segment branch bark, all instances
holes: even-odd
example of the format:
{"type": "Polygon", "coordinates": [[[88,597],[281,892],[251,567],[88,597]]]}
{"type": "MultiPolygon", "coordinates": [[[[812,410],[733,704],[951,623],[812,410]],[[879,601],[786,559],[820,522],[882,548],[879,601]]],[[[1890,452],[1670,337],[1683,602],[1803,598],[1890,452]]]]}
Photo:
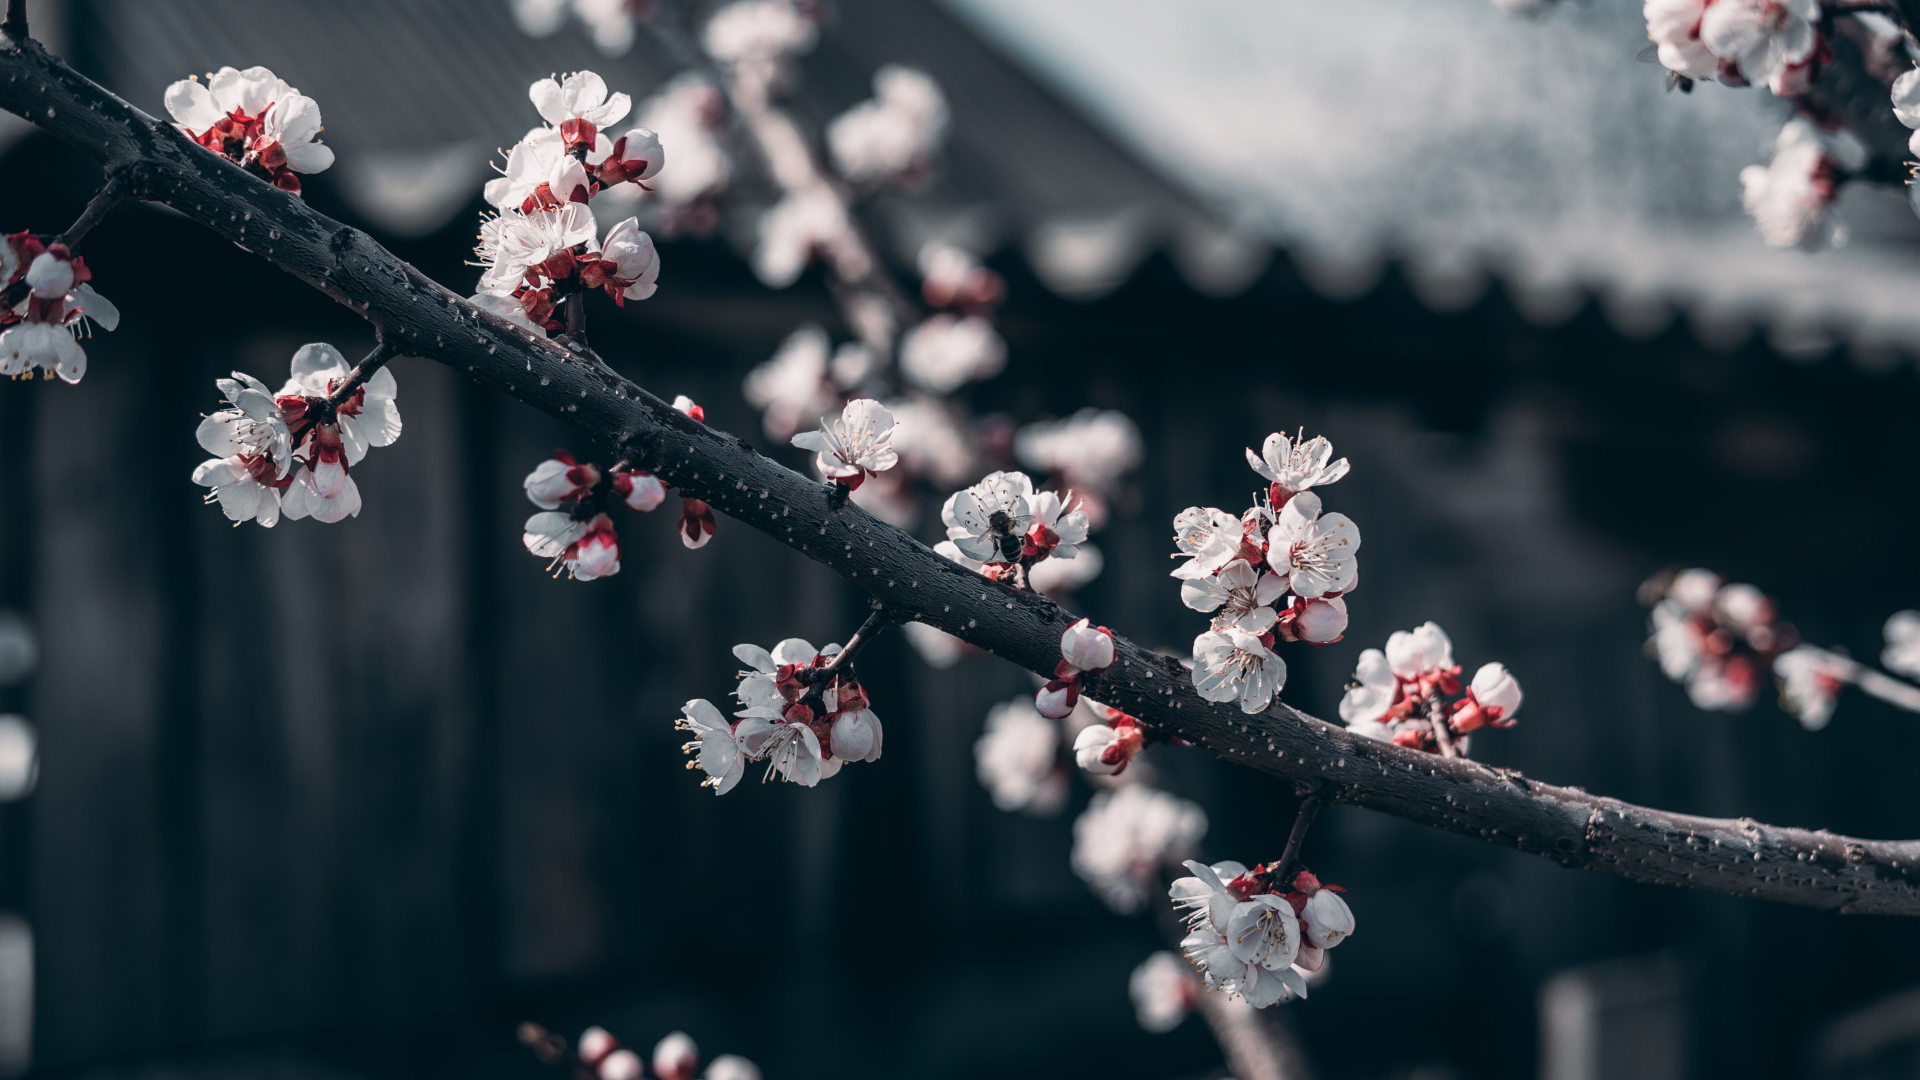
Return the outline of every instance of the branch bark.
{"type": "MultiPolygon", "coordinates": [[[[83,77],[34,42],[0,41],[0,106],[36,123],[127,181],[133,196],[165,204],[332,297],[366,319],[398,353],[432,358],[571,424],[695,498],[787,544],[859,584],[880,602],[1040,674],[1055,669],[1061,634],[1075,618],[1046,598],[984,580],[853,505],[830,508],[830,490],[762,456],[739,437],[708,428],[590,358],[482,312],[370,240],[186,139],[169,124],[145,114],[83,77]]],[[[1181,665],[1116,636],[1116,663],[1086,680],[1087,693],[1226,759],[1288,779],[1301,791],[1624,878],[1848,912],[1920,915],[1920,841],[1865,841],[1814,831],[1668,813],[1542,783],[1462,758],[1446,759],[1364,739],[1279,703],[1259,716],[1202,700],[1181,665]]]]}

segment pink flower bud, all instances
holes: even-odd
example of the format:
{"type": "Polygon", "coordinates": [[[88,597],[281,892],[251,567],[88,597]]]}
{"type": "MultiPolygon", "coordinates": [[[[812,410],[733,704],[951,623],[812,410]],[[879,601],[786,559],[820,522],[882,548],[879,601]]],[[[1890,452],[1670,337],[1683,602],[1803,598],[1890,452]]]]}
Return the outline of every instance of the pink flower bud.
{"type": "Polygon", "coordinates": [[[641,1080],[644,1074],[644,1069],[641,1059],[631,1050],[622,1048],[612,1052],[598,1065],[597,1074],[600,1080],[641,1080]]]}
{"type": "Polygon", "coordinates": [[[1114,643],[1110,633],[1105,627],[1093,627],[1088,619],[1082,619],[1063,633],[1061,648],[1063,658],[1075,668],[1081,671],[1099,671],[1111,665],[1114,659],[1114,643]]]}
{"type": "Polygon", "coordinates": [[[1470,686],[1473,696],[1489,714],[1489,721],[1504,726],[1510,726],[1523,698],[1522,691],[1514,677],[1500,663],[1492,662],[1482,666],[1476,673],[1470,686]]]}
{"type": "Polygon", "coordinates": [[[693,1040],[683,1032],[676,1031],[667,1035],[656,1044],[652,1056],[653,1071],[660,1080],[692,1080],[699,1065],[698,1050],[693,1040]]]}
{"type": "Polygon", "coordinates": [[[628,508],[637,512],[650,512],[658,507],[665,499],[665,487],[657,477],[650,473],[638,470],[625,470],[616,474],[613,480],[614,489],[628,508]]]}
{"type": "Polygon", "coordinates": [[[581,1062],[589,1067],[596,1066],[618,1047],[618,1041],[604,1028],[594,1026],[585,1030],[578,1039],[578,1055],[581,1062]]]}
{"type": "Polygon", "coordinates": [[[1321,889],[1308,898],[1303,914],[1307,924],[1306,936],[1312,944],[1322,949],[1335,947],[1355,930],[1355,920],[1351,910],[1338,893],[1330,889],[1321,889]]]}
{"type": "Polygon", "coordinates": [[[1062,719],[1072,712],[1078,700],[1078,681],[1057,679],[1049,682],[1037,692],[1035,702],[1036,709],[1041,715],[1050,719],[1062,719]]]}
{"type": "Polygon", "coordinates": [[[1339,640],[1349,623],[1344,601],[1316,598],[1305,602],[1304,606],[1298,608],[1293,628],[1299,639],[1310,644],[1323,645],[1339,640]]]}

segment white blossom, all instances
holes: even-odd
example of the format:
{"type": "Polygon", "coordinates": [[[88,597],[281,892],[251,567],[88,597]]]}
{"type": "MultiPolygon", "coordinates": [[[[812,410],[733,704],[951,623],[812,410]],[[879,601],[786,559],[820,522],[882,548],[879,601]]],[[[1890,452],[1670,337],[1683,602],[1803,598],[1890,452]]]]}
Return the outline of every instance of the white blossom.
{"type": "Polygon", "coordinates": [[[1778,679],[1782,707],[1797,718],[1806,730],[1817,732],[1828,724],[1845,684],[1845,669],[1827,651],[1802,644],[1778,656],[1773,663],[1773,670],[1778,679]]]}
{"type": "Polygon", "coordinates": [[[1236,560],[1227,564],[1212,576],[1182,581],[1180,598],[1192,610],[1216,613],[1211,626],[1216,631],[1235,626],[1255,636],[1266,633],[1277,619],[1273,605],[1286,591],[1286,579],[1274,573],[1257,571],[1244,560],[1236,560]]]}
{"type": "Polygon", "coordinates": [[[693,1039],[683,1032],[674,1031],[661,1039],[654,1048],[650,1059],[654,1075],[659,1080],[693,1080],[699,1066],[699,1052],[693,1039]]]}
{"type": "Polygon", "coordinates": [[[597,260],[583,263],[582,280],[587,286],[601,288],[622,307],[627,300],[645,300],[655,293],[660,269],[660,258],[651,237],[639,228],[636,217],[628,217],[609,229],[597,253],[597,260]]]}
{"type": "Polygon", "coordinates": [[[1034,495],[1031,481],[1025,474],[1017,472],[994,472],[977,483],[950,496],[943,507],[942,518],[948,537],[962,555],[980,562],[1009,562],[1019,557],[1021,545],[1030,525],[1030,501],[1034,495]]]}
{"type": "Polygon", "coordinates": [[[1743,205],[1755,221],[1765,242],[1774,247],[1799,247],[1811,250],[1844,244],[1848,232],[1832,209],[1837,193],[1837,146],[1808,121],[1797,117],[1785,124],[1777,138],[1773,160],[1767,166],[1751,165],[1742,170],[1743,205]]]}
{"type": "Polygon", "coordinates": [[[623,120],[631,110],[631,98],[625,93],[609,93],[604,80],[591,70],[567,74],[563,79],[546,78],[536,81],[529,87],[528,96],[540,115],[549,125],[558,128],[572,120],[584,120],[598,130],[623,120]]]}
{"type": "Polygon", "coordinates": [[[862,398],[847,402],[838,419],[829,422],[823,418],[821,430],[801,433],[791,437],[792,445],[815,452],[817,468],[825,478],[857,486],[864,477],[888,470],[899,461],[891,442],[896,425],[893,415],[876,400],[862,398]]]}
{"type": "Polygon", "coordinates": [[[1881,655],[1881,662],[1890,670],[1906,676],[1920,678],[1920,611],[1903,610],[1888,618],[1884,627],[1885,647],[1881,655]]]}
{"type": "Polygon", "coordinates": [[[1176,879],[1170,884],[1169,895],[1176,911],[1186,911],[1184,918],[1188,927],[1193,930],[1209,924],[1223,927],[1227,924],[1238,901],[1227,887],[1229,883],[1247,873],[1248,869],[1244,864],[1229,860],[1208,865],[1190,860],[1183,863],[1190,875],[1176,879]]]}
{"type": "Polygon", "coordinates": [[[737,0],[716,11],[703,29],[701,42],[708,54],[716,60],[728,63],[758,62],[767,63],[810,50],[818,38],[817,24],[789,0],[737,0]]]}
{"type": "Polygon", "coordinates": [[[853,107],[826,125],[826,141],[837,172],[854,183],[881,183],[925,168],[945,133],[949,116],[946,100],[934,80],[923,72],[891,63],[874,74],[874,97],[853,107]]]}
{"type": "Polygon", "coordinates": [[[1079,731],[1074,740],[1073,749],[1077,766],[1092,775],[1111,776],[1122,773],[1144,746],[1143,734],[1137,723],[1128,718],[1117,727],[1102,723],[1091,724],[1079,731]]]}
{"type": "Polygon", "coordinates": [[[1295,594],[1308,599],[1351,591],[1357,579],[1357,551],[1361,541],[1359,530],[1347,516],[1337,513],[1322,514],[1319,496],[1304,491],[1285,503],[1268,535],[1268,563],[1295,594]]]}
{"type": "Polygon", "coordinates": [[[738,1055],[723,1054],[716,1057],[709,1065],[703,1080],[762,1080],[762,1073],[752,1061],[738,1055]]]}
{"type": "Polygon", "coordinates": [[[16,314],[23,308],[26,319],[0,332],[0,377],[24,377],[37,370],[71,384],[79,383],[87,370],[88,357],[76,338],[85,331],[89,320],[110,331],[119,325],[119,310],[84,282],[74,287],[56,302],[43,307],[24,300],[16,314]]]}
{"type": "Polygon", "coordinates": [[[523,488],[530,502],[543,509],[553,510],[584,495],[600,482],[602,472],[592,463],[581,464],[565,451],[558,451],[554,457],[542,462],[523,479],[523,488]]]}
{"type": "Polygon", "coordinates": [[[193,473],[194,483],[212,488],[207,501],[218,501],[227,518],[236,522],[254,520],[268,528],[277,523],[281,512],[280,482],[293,464],[289,429],[266,385],[251,376],[235,371],[232,378],[215,380],[229,406],[204,418],[196,431],[197,441],[214,457],[200,464],[193,473]]]}
{"type": "Polygon", "coordinates": [[[1656,45],[1659,61],[1670,70],[1692,79],[1710,79],[1719,72],[1720,62],[1700,39],[1700,23],[1710,0],[1646,0],[1643,11],[1647,26],[1647,36],[1656,45]]]}
{"type": "Polygon", "coordinates": [[[1198,805],[1140,784],[1132,784],[1113,791],[1098,792],[1074,825],[1074,843],[1071,862],[1074,869],[1113,910],[1125,914],[1141,909],[1161,867],[1178,864],[1205,834],[1208,819],[1198,805]]]}
{"type": "Polygon", "coordinates": [[[1076,558],[1080,544],[1084,543],[1089,532],[1089,521],[1086,512],[1076,509],[1068,511],[1067,504],[1056,491],[1043,491],[1035,494],[1029,502],[1030,524],[1022,554],[1026,558],[1051,558],[1069,560],[1076,558]]]}
{"type": "Polygon", "coordinates": [[[1274,971],[1234,954],[1229,934],[1208,923],[1189,934],[1181,943],[1188,957],[1201,971],[1211,989],[1241,997],[1256,1008],[1263,1008],[1284,1001],[1306,997],[1305,978],[1288,966],[1274,971]]]}
{"type": "Polygon", "coordinates": [[[1754,83],[1766,82],[1788,65],[1798,64],[1812,56],[1817,44],[1816,26],[1822,18],[1819,0],[1714,0],[1700,17],[1699,40],[1713,55],[1737,65],[1743,77],[1754,83]]]}
{"type": "Polygon", "coordinates": [[[899,364],[903,376],[909,384],[937,394],[948,394],[965,385],[997,375],[1006,365],[1006,344],[987,318],[978,315],[960,316],[943,313],[932,316],[907,333],[900,343],[899,364]]]}
{"type": "Polygon", "coordinates": [[[610,143],[589,152],[585,164],[568,151],[559,130],[551,127],[536,127],[511,148],[501,176],[487,182],[482,189],[488,203],[501,210],[532,208],[525,205],[529,199],[536,199],[539,188],[545,184],[553,203],[588,202],[586,189],[590,181],[586,164],[596,164],[605,157],[610,143]],[[574,198],[576,187],[580,197],[574,198]]]}
{"type": "Polygon", "coordinates": [[[1152,954],[1133,971],[1129,978],[1128,987],[1138,1023],[1146,1031],[1158,1034],[1172,1031],[1185,1019],[1197,1002],[1199,989],[1189,967],[1173,952],[1161,951],[1152,954]]]}
{"type": "Polygon", "coordinates": [[[204,85],[193,79],[176,81],[167,88],[163,101],[176,123],[204,146],[237,159],[257,161],[269,171],[277,173],[283,169],[310,174],[326,170],[334,161],[333,150],[316,140],[322,126],[319,105],[265,68],[256,66],[242,71],[227,66],[212,74],[204,85]]]}
{"type": "Polygon", "coordinates": [[[1259,455],[1249,448],[1245,452],[1247,462],[1254,471],[1287,494],[1299,494],[1313,487],[1336,482],[1347,474],[1350,466],[1346,458],[1331,460],[1332,450],[1330,442],[1323,436],[1307,439],[1290,440],[1285,434],[1276,432],[1267,436],[1259,455]]]}
{"type": "Polygon", "coordinates": [[[550,560],[549,568],[565,571],[574,580],[589,581],[617,574],[620,568],[617,534],[608,515],[602,512],[583,520],[559,511],[547,511],[530,516],[523,529],[523,544],[532,555],[550,560]]]}
{"type": "MultiPolygon", "coordinates": [[[[348,465],[358,465],[370,447],[386,447],[395,442],[403,430],[397,403],[397,382],[390,368],[383,366],[366,379],[335,411],[348,465]]],[[[292,359],[289,381],[280,389],[278,397],[326,398],[352,375],[354,368],[338,350],[328,343],[310,343],[299,348],[292,359]]]]}
{"type": "MultiPolygon", "coordinates": [[[[1893,115],[1908,128],[1920,128],[1920,67],[1904,71],[1893,83],[1891,90],[1893,115]]],[[[1920,131],[1909,137],[1909,153],[1920,158],[1920,131]]]]}
{"type": "Polygon", "coordinates": [[[688,768],[697,767],[707,775],[701,786],[711,787],[718,796],[732,790],[744,774],[746,755],[733,733],[731,722],[708,700],[694,698],[683,707],[683,718],[676,722],[675,729],[691,732],[695,738],[683,746],[683,752],[698,755],[688,768]]]}
{"type": "Polygon", "coordinates": [[[1386,646],[1385,657],[1394,675],[1410,681],[1423,675],[1450,671],[1454,666],[1450,637],[1437,623],[1429,621],[1411,631],[1397,631],[1390,635],[1386,646]]]}
{"type": "Polygon", "coordinates": [[[1334,948],[1353,933],[1356,924],[1351,910],[1339,893],[1324,887],[1312,893],[1307,902],[1303,914],[1306,924],[1306,937],[1313,946],[1324,949],[1334,948]]]}
{"type": "Polygon", "coordinates": [[[1174,518],[1176,552],[1174,558],[1187,558],[1170,575],[1184,580],[1196,580],[1212,574],[1240,556],[1244,535],[1241,520],[1217,508],[1189,507],[1174,518]]]}
{"type": "Polygon", "coordinates": [[[995,705],[987,715],[984,732],[973,745],[977,777],[996,807],[1004,811],[1023,811],[1036,816],[1050,816],[1061,808],[1069,791],[1064,771],[1058,767],[1059,728],[1041,715],[1024,698],[995,705]]]}
{"type": "Polygon", "coordinates": [[[544,334],[545,328],[534,323],[528,316],[526,307],[514,296],[507,294],[499,294],[480,292],[468,297],[468,302],[502,319],[528,330],[544,334]]]}
{"type": "Polygon", "coordinates": [[[882,754],[883,728],[878,716],[870,708],[857,711],[843,712],[836,718],[831,728],[831,750],[834,758],[846,762],[879,760],[882,754]]]}
{"type": "Polygon", "coordinates": [[[597,229],[592,212],[584,203],[567,203],[555,209],[508,209],[482,223],[476,254],[480,266],[486,267],[478,291],[506,295],[526,282],[529,270],[535,270],[552,257],[579,245],[595,242],[597,229]]]}
{"type": "Polygon", "coordinates": [[[1301,945],[1301,931],[1298,919],[1290,904],[1283,897],[1273,894],[1261,894],[1235,905],[1226,927],[1229,948],[1236,958],[1270,971],[1291,967],[1301,945]]]}
{"type": "Polygon", "coordinates": [[[1397,699],[1399,681],[1382,650],[1369,648],[1360,653],[1355,672],[1356,685],[1348,688],[1339,705],[1339,716],[1351,729],[1380,722],[1397,699]]]}
{"type": "Polygon", "coordinates": [[[1194,662],[1193,679],[1196,690],[1203,699],[1218,702],[1237,701],[1244,713],[1263,712],[1285,684],[1286,663],[1262,643],[1260,639],[1235,626],[1222,631],[1208,631],[1195,638],[1192,657],[1194,662]]]}

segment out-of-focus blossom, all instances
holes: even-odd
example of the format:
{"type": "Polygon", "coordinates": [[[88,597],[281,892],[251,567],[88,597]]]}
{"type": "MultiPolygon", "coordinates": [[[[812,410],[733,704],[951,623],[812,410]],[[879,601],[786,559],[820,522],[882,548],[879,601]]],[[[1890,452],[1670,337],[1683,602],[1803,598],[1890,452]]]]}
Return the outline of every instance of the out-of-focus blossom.
{"type": "Polygon", "coordinates": [[[1040,715],[1027,700],[1018,699],[994,706],[987,715],[984,732],[974,744],[977,777],[988,792],[995,806],[1004,811],[1023,811],[1034,816],[1050,817],[1063,806],[1068,792],[1067,778],[1058,761],[1059,733],[1056,724],[1040,715]]]}
{"type": "Polygon", "coordinates": [[[1037,422],[1021,428],[1015,438],[1015,454],[1024,465],[1058,476],[1066,487],[1111,490],[1124,475],[1139,465],[1145,452],[1138,426],[1120,411],[1085,408],[1065,419],[1037,422]]]}
{"type": "Polygon", "coordinates": [[[1696,707],[1711,711],[1743,712],[1757,699],[1766,672],[1777,656],[1798,642],[1793,626],[1779,620],[1773,602],[1752,585],[1727,583],[1710,571],[1696,568],[1657,576],[1641,586],[1642,601],[1651,605],[1647,651],[1657,659],[1665,676],[1684,686],[1696,707]]]}
{"type": "Polygon", "coordinates": [[[1885,645],[1880,660],[1889,670],[1911,677],[1920,677],[1920,611],[1904,610],[1890,616],[1883,627],[1885,645]]]}
{"type": "Polygon", "coordinates": [[[935,308],[954,308],[964,314],[982,313],[998,305],[1005,297],[1005,284],[1000,275],[982,265],[974,254],[954,244],[936,240],[923,245],[916,260],[922,277],[922,297],[935,308]]]}
{"type": "Polygon", "coordinates": [[[622,55],[631,48],[635,34],[635,22],[644,20],[650,6],[649,0],[512,0],[512,11],[520,31],[534,37],[547,37],[559,30],[570,12],[588,28],[596,47],[603,54],[613,58],[622,55]]]}
{"type": "Polygon", "coordinates": [[[807,324],[790,333],[773,356],[748,372],[741,389],[748,403],[763,414],[763,426],[769,437],[784,441],[811,424],[815,418],[839,406],[842,400],[829,381],[831,346],[826,332],[817,325],[807,324]]]}
{"type": "Polygon", "coordinates": [[[1710,0],[1646,0],[1643,9],[1649,39],[1655,44],[1660,63],[1678,75],[1693,79],[1710,79],[1719,73],[1721,62],[1700,39],[1700,23],[1710,0]]]}
{"type": "Polygon", "coordinates": [[[935,81],[923,72],[896,64],[887,64],[874,75],[874,98],[856,105],[829,123],[825,132],[828,147],[837,172],[854,183],[881,183],[925,176],[944,135],[949,117],[946,101],[935,81]]]}
{"type": "Polygon", "coordinates": [[[1245,713],[1263,712],[1285,684],[1287,665],[1256,636],[1234,626],[1222,631],[1209,631],[1198,636],[1193,645],[1193,678],[1196,691],[1206,700],[1218,702],[1235,701],[1245,713]]]}
{"type": "Polygon", "coordinates": [[[960,317],[944,313],[934,315],[907,333],[901,342],[899,361],[902,375],[910,384],[937,394],[948,394],[964,385],[996,376],[1006,364],[1006,345],[988,318],[976,315],[960,317]]]}
{"type": "MultiPolygon", "coordinates": [[[[676,77],[641,105],[639,123],[673,151],[673,165],[649,180],[652,196],[670,211],[681,211],[718,193],[731,182],[733,159],[722,139],[726,111],[724,94],[702,74],[689,72],[676,77]]],[[[671,234],[681,224],[710,227],[710,222],[681,222],[676,220],[665,223],[671,234]]],[[[704,232],[706,227],[693,227],[687,231],[704,232]]]]}
{"type": "Polygon", "coordinates": [[[1197,1004],[1201,988],[1185,962],[1173,952],[1161,951],[1151,955],[1131,972],[1128,985],[1137,1020],[1144,1030],[1156,1034],[1169,1032],[1176,1029],[1197,1004]]]}
{"type": "Polygon", "coordinates": [[[939,400],[923,397],[903,397],[887,403],[897,422],[894,444],[905,470],[925,477],[941,488],[952,488],[978,474],[978,456],[972,441],[952,406],[939,400]]]}
{"type": "Polygon", "coordinates": [[[1350,592],[1357,578],[1357,551],[1361,541],[1359,530],[1347,516],[1337,513],[1322,514],[1319,496],[1304,491],[1287,500],[1268,536],[1267,562],[1295,594],[1308,599],[1350,592]]]}
{"type": "Polygon", "coordinates": [[[1028,585],[1033,591],[1055,598],[1063,597],[1083,587],[1099,576],[1105,562],[1098,548],[1087,542],[1079,544],[1074,558],[1067,559],[1051,556],[1036,563],[1028,569],[1028,585]]]}
{"type": "Polygon", "coordinates": [[[1125,915],[1140,910],[1155,885],[1160,868],[1178,865],[1206,833],[1207,817],[1198,805],[1137,783],[1112,791],[1098,792],[1074,825],[1073,868],[1112,909],[1125,915]]]}
{"type": "Polygon", "coordinates": [[[1846,684],[1844,665],[1825,650],[1802,644],[1781,654],[1773,661],[1773,670],[1778,680],[1782,708],[1797,718],[1806,730],[1816,731],[1825,727],[1830,721],[1839,697],[1846,684]]]}
{"type": "Polygon", "coordinates": [[[674,1031],[660,1040],[653,1049],[651,1061],[654,1076],[660,1080],[694,1080],[700,1061],[697,1045],[685,1032],[674,1031]]]}
{"type": "Polygon", "coordinates": [[[600,1062],[595,1071],[597,1080],[642,1080],[645,1070],[642,1061],[633,1050],[621,1048],[613,1051],[600,1062]]]}
{"type": "Polygon", "coordinates": [[[210,75],[205,85],[192,78],[170,84],[163,101],[178,126],[199,144],[257,172],[283,189],[298,195],[302,187],[295,173],[311,174],[323,171],[334,162],[333,150],[316,140],[322,126],[319,105],[264,68],[256,66],[242,71],[227,66],[210,75]]]}
{"type": "Polygon", "coordinates": [[[605,1029],[598,1026],[592,1026],[583,1031],[576,1043],[576,1052],[581,1063],[590,1067],[596,1066],[615,1050],[619,1048],[619,1042],[605,1029]]]}
{"type": "Polygon", "coordinates": [[[902,628],[909,643],[928,666],[938,670],[944,670],[957,664],[964,654],[967,646],[962,640],[936,628],[919,622],[907,622],[902,628]]]}
{"type": "Polygon", "coordinates": [[[1810,250],[1845,244],[1847,229],[1834,211],[1842,154],[1851,159],[1858,143],[1826,135],[1806,119],[1795,117],[1784,126],[1778,136],[1772,161],[1767,166],[1751,165],[1742,170],[1743,205],[1755,221],[1767,244],[1777,247],[1799,247],[1810,250]]]}
{"type": "Polygon", "coordinates": [[[867,270],[866,256],[854,235],[843,204],[830,188],[813,187],[787,193],[779,202],[761,214],[758,223],[759,241],[751,260],[755,275],[770,288],[784,288],[796,282],[817,254],[832,259],[843,277],[858,278],[867,270]]]}
{"type": "Polygon", "coordinates": [[[792,445],[816,452],[816,467],[824,477],[850,488],[857,488],[868,477],[890,469],[899,461],[891,442],[896,423],[891,413],[876,400],[861,398],[847,403],[838,419],[830,422],[823,418],[820,430],[797,434],[791,438],[792,445]]]}
{"type": "Polygon", "coordinates": [[[718,1056],[710,1063],[703,1080],[762,1080],[762,1073],[753,1062],[741,1056],[729,1054],[723,1054],[718,1056]]]}
{"type": "Polygon", "coordinates": [[[1767,82],[1784,69],[1810,59],[1818,45],[1817,26],[1822,17],[1819,0],[1713,0],[1700,17],[1698,38],[1711,54],[1738,67],[1740,75],[1752,83],[1767,82]]]}
{"type": "Polygon", "coordinates": [[[817,41],[818,27],[814,18],[791,0],[737,0],[716,11],[703,29],[702,44],[711,57],[724,63],[771,62],[809,51],[817,41]]]}

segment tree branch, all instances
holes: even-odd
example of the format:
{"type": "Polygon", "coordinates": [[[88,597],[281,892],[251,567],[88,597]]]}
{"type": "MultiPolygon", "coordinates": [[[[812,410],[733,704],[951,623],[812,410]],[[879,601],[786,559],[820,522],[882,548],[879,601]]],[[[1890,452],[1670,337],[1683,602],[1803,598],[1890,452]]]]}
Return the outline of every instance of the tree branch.
{"type": "Polygon", "coordinates": [[[21,42],[29,39],[29,31],[25,0],[7,0],[7,5],[5,22],[0,25],[0,31],[15,42],[21,42]]]}
{"type": "MultiPolygon", "coordinates": [[[[71,226],[53,239],[52,243],[65,244],[71,251],[89,231],[128,195],[128,187],[125,172],[115,172],[110,174],[106,183],[71,226]]],[[[0,310],[11,308],[27,297],[29,287],[24,276],[0,292],[0,310]]]]}
{"type": "MultiPolygon", "coordinates": [[[[331,296],[365,318],[398,353],[432,358],[581,429],[677,488],[846,576],[888,606],[1041,674],[1055,669],[1062,632],[1076,619],[1049,599],[980,578],[855,506],[829,513],[820,485],[758,454],[741,439],[690,420],[659,398],[586,357],[477,309],[355,231],[188,140],[170,125],[139,111],[72,70],[34,42],[0,41],[0,106],[30,119],[113,172],[128,168],[132,194],[165,204],[331,296]]],[[[1446,759],[1364,739],[1279,703],[1260,716],[1200,699],[1180,664],[1116,636],[1116,663],[1086,680],[1087,694],[1229,760],[1282,777],[1328,801],[1352,803],[1555,860],[1636,880],[1851,912],[1920,915],[1920,841],[1865,841],[1814,831],[1668,813],[1540,783],[1465,759],[1446,759]]]]}

